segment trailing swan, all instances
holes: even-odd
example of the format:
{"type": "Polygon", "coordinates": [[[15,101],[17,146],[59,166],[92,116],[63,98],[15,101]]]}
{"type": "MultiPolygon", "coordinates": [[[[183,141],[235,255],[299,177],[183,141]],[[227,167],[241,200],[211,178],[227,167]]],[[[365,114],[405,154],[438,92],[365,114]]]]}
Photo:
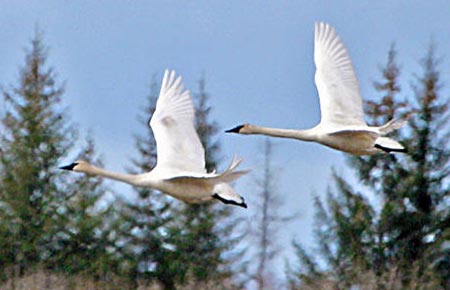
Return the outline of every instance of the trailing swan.
{"type": "Polygon", "coordinates": [[[321,119],[319,124],[313,128],[305,130],[297,130],[262,127],[249,124],[240,125],[225,132],[231,133],[267,135],[274,137],[289,138],[319,143],[335,149],[356,155],[370,155],[381,151],[390,152],[406,152],[405,148],[398,142],[385,136],[387,134],[405,125],[407,120],[392,120],[382,126],[368,126],[364,119],[362,101],[356,76],[346,48],[333,28],[328,24],[321,22],[315,24],[314,60],[316,67],[315,81],[320,99],[321,119]]]}

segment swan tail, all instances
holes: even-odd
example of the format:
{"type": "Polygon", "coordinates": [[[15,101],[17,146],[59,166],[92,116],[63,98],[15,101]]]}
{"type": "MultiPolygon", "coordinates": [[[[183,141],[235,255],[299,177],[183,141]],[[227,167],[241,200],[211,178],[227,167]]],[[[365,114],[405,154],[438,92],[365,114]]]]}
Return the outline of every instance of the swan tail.
{"type": "Polygon", "coordinates": [[[381,150],[389,153],[390,152],[401,152],[406,153],[407,151],[405,147],[398,142],[390,138],[386,137],[378,137],[375,142],[375,147],[381,150]]]}
{"type": "Polygon", "coordinates": [[[382,126],[379,127],[379,129],[382,135],[385,135],[391,132],[401,128],[406,125],[407,121],[406,117],[398,120],[393,119],[388,122],[382,126]]]}
{"type": "Polygon", "coordinates": [[[248,173],[251,170],[236,170],[236,169],[242,161],[242,159],[238,159],[234,157],[227,169],[223,172],[215,175],[206,177],[207,182],[211,183],[212,184],[216,184],[224,182],[225,183],[231,182],[248,173]]]}
{"type": "Polygon", "coordinates": [[[233,181],[246,174],[250,171],[248,170],[239,170],[237,171],[236,169],[240,164],[242,161],[242,159],[238,159],[235,155],[230,164],[226,170],[222,173],[218,175],[217,176],[216,178],[222,182],[229,182],[233,181]]]}

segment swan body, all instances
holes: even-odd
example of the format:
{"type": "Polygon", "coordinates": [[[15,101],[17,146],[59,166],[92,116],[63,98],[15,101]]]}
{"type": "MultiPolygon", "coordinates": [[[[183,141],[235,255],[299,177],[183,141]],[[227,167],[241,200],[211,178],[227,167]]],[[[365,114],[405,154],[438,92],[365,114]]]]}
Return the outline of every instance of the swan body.
{"type": "Polygon", "coordinates": [[[319,96],[321,112],[321,122],[313,128],[304,130],[282,129],[256,126],[249,124],[240,125],[225,132],[229,133],[265,135],[275,137],[288,138],[319,143],[334,149],[357,155],[371,155],[381,151],[390,152],[405,152],[405,149],[399,142],[384,136],[406,124],[406,120],[392,120],[382,126],[368,126],[364,119],[363,107],[358,83],[354,69],[346,48],[333,27],[328,24],[321,22],[315,24],[314,62],[316,66],[315,81],[319,96]]]}
{"type": "Polygon", "coordinates": [[[157,163],[154,169],[149,172],[140,174],[128,174],[112,172],[92,165],[85,161],[78,160],[71,164],[59,168],[107,178],[127,183],[134,186],[151,188],[156,189],[188,203],[202,203],[216,199],[228,204],[247,207],[243,197],[236,193],[229,183],[249,172],[244,170],[237,171],[236,169],[242,161],[234,158],[228,168],[223,173],[207,173],[205,167],[205,152],[194,126],[194,107],[189,92],[184,89],[181,77],[176,78],[174,71],[170,72],[166,70],[162,82],[160,94],[157,102],[156,109],[150,121],[150,125],[154,133],[157,146],[157,163]]]}

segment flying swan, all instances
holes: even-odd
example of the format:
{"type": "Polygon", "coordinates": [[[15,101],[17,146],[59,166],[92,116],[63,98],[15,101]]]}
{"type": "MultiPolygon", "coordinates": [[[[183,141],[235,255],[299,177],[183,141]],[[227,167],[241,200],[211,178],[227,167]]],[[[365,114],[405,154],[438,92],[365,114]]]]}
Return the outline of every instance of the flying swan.
{"type": "Polygon", "coordinates": [[[226,204],[236,205],[246,208],[247,206],[243,198],[235,192],[229,183],[248,172],[235,170],[242,160],[234,158],[228,168],[222,173],[207,173],[205,167],[205,152],[194,126],[194,108],[189,91],[184,90],[181,76],[176,77],[175,71],[165,70],[160,92],[155,111],[150,121],[150,125],[153,131],[157,145],[157,163],[152,171],[141,174],[127,174],[111,172],[94,166],[85,161],[79,160],[69,165],[59,168],[88,174],[101,176],[130,184],[134,186],[154,188],[188,203],[201,203],[216,199],[226,204]]]}
{"type": "Polygon", "coordinates": [[[328,24],[321,22],[315,24],[314,60],[316,67],[315,81],[320,99],[321,117],[320,123],[311,129],[302,130],[282,129],[262,127],[249,124],[240,125],[225,132],[232,133],[266,135],[276,137],[297,139],[304,141],[316,142],[335,149],[357,155],[371,155],[381,151],[390,152],[407,152],[401,144],[385,135],[405,125],[407,120],[392,120],[380,127],[368,126],[364,119],[362,101],[356,76],[346,48],[333,28],[328,24]]]}

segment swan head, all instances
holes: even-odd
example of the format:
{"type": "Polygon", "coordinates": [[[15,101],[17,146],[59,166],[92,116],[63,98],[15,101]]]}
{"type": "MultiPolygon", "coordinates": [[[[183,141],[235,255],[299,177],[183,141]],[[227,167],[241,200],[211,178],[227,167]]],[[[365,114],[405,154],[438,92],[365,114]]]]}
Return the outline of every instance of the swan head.
{"type": "Polygon", "coordinates": [[[247,204],[245,202],[244,198],[237,194],[231,186],[227,183],[219,183],[214,186],[214,191],[213,198],[214,198],[226,204],[229,204],[239,206],[245,208],[247,208],[247,204]]]}
{"type": "Polygon", "coordinates": [[[237,126],[231,129],[224,131],[227,133],[247,134],[251,133],[249,131],[249,130],[251,126],[250,124],[243,124],[238,126],[237,126]]]}
{"type": "Polygon", "coordinates": [[[73,171],[78,172],[85,172],[89,171],[90,165],[88,162],[82,160],[78,160],[66,166],[61,166],[60,169],[73,171]]]}

